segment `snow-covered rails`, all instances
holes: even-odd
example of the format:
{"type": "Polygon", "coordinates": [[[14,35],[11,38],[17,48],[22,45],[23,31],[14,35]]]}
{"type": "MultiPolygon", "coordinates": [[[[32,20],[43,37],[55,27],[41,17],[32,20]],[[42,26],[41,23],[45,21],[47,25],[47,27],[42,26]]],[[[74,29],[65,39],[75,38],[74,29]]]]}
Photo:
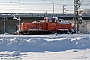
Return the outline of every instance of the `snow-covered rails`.
{"type": "Polygon", "coordinates": [[[38,21],[30,22],[22,22],[21,25],[18,26],[18,28],[19,28],[17,32],[20,34],[48,34],[61,33],[59,34],[66,33],[72,33],[73,32],[73,28],[72,23],[64,21],[61,21],[63,20],[56,18],[58,17],[49,18],[45,17],[47,18],[43,18],[45,19],[40,21],[36,22],[38,21]]]}

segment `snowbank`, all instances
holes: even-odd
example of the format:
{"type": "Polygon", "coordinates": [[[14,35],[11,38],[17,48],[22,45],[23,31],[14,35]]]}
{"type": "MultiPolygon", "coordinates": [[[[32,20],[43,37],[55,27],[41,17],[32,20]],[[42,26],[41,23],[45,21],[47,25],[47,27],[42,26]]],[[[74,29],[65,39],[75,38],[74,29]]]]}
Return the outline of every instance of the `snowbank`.
{"type": "Polygon", "coordinates": [[[87,49],[88,48],[89,50],[90,46],[90,38],[89,34],[82,34],[84,35],[79,34],[75,34],[75,35],[70,34],[68,35],[56,35],[58,36],[54,35],[0,35],[0,51],[17,51],[17,50],[29,52],[37,52],[52,51],[56,52],[59,51],[63,51],[73,49],[87,49]]]}

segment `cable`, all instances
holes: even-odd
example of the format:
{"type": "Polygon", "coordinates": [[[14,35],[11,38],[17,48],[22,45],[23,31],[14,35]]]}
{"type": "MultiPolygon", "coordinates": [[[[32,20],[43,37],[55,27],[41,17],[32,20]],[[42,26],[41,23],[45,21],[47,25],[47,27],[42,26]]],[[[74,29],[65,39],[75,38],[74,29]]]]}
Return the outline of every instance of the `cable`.
{"type": "MultiPolygon", "coordinates": [[[[52,1],[54,2],[54,8],[55,8],[55,11],[62,11],[62,7],[63,5],[66,5],[66,9],[67,9],[67,11],[73,11],[74,10],[74,0],[68,0],[68,1],[67,0],[39,0],[40,2],[37,2],[36,1],[34,2],[32,1],[32,2],[28,2],[31,1],[31,0],[28,1],[28,0],[27,0],[27,2],[25,2],[21,0],[14,1],[14,0],[13,1],[7,1],[7,2],[4,2],[4,1],[0,2],[0,6],[4,6],[4,8],[0,8],[2,10],[4,9],[4,10],[17,10],[18,11],[18,10],[29,10],[30,11],[32,10],[32,11],[52,11],[52,1]],[[9,6],[10,8],[8,8],[9,6]]],[[[90,4],[90,0],[80,0],[81,6],[80,9],[85,9],[88,8],[90,4]],[[83,7],[83,6],[86,6],[86,7],[83,7]]],[[[68,12],[67,13],[68,13],[68,12]]]]}

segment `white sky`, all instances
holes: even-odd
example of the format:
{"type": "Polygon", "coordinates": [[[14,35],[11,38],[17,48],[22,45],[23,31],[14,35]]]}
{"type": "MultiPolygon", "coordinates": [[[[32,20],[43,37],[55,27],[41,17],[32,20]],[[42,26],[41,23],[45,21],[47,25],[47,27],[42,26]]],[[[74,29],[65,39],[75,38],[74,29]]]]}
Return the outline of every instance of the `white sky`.
{"type": "MultiPolygon", "coordinates": [[[[63,5],[67,5],[65,6],[66,10],[69,10],[65,12],[68,13],[73,13],[74,5],[73,7],[74,1],[75,0],[1,0],[0,3],[0,13],[45,13],[47,10],[47,13],[53,13],[53,2],[54,4],[54,12],[57,13],[62,13],[63,8],[62,10],[63,6],[63,5]]],[[[86,8],[84,9],[89,8],[90,2],[89,0],[81,0],[79,1],[83,1],[81,8],[82,9],[83,9],[86,8]]]]}

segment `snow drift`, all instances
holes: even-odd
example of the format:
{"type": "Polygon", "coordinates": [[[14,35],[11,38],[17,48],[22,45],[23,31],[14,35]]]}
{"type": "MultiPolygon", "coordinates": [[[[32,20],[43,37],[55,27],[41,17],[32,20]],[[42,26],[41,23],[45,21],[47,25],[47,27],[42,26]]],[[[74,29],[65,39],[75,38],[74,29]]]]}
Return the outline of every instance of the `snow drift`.
{"type": "Polygon", "coordinates": [[[84,35],[78,34],[73,34],[75,35],[69,34],[65,35],[61,34],[63,35],[0,35],[0,51],[16,51],[17,50],[31,52],[37,52],[50,51],[54,51],[55,52],[68,50],[73,49],[86,49],[90,48],[90,38],[89,34],[82,34],[84,35]]]}

